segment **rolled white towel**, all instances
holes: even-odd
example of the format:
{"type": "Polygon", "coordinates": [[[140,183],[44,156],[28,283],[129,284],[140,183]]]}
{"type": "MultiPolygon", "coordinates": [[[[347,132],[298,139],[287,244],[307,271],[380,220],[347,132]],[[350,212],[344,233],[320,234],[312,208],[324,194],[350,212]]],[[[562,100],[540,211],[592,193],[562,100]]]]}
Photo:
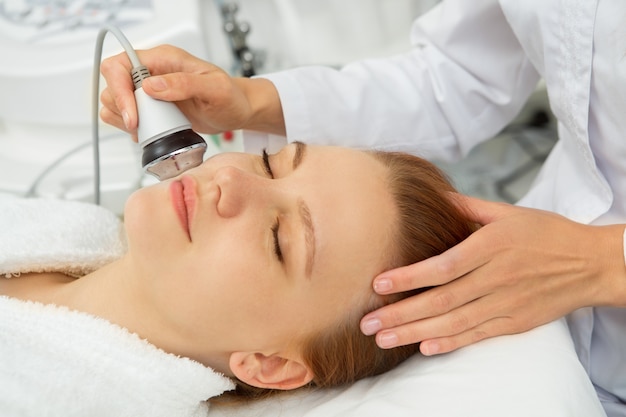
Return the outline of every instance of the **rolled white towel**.
{"type": "Polygon", "coordinates": [[[101,318],[53,305],[46,305],[0,296],[0,402],[0,415],[4,417],[26,417],[33,416],[66,417],[144,416],[157,417],[207,417],[209,408],[205,400],[234,388],[233,382],[223,375],[193,360],[167,353],[124,329],[101,318]]]}
{"type": "Polygon", "coordinates": [[[9,277],[22,273],[33,272],[62,272],[75,277],[84,275],[122,256],[126,250],[126,240],[122,222],[116,215],[104,208],[91,204],[79,202],[44,198],[33,198],[27,199],[0,193],[0,274],[9,277]]]}

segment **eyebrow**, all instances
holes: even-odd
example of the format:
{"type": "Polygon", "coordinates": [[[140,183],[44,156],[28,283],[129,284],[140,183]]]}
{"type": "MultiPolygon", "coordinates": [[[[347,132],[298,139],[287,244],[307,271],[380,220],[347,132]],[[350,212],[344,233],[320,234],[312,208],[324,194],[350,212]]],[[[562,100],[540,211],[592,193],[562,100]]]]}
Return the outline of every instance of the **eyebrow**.
{"type": "Polygon", "coordinates": [[[305,272],[306,276],[309,280],[314,266],[316,242],[315,233],[310,211],[308,207],[304,201],[300,199],[298,202],[300,218],[304,227],[304,235],[306,250],[306,263],[305,272]]]}
{"type": "MultiPolygon", "coordinates": [[[[310,210],[307,204],[302,199],[298,199],[298,210],[301,221],[304,227],[304,236],[306,251],[305,275],[309,280],[314,266],[316,247],[316,237],[310,210]]],[[[293,170],[297,169],[302,162],[307,150],[306,143],[295,141],[294,143],[296,147],[293,158],[292,167],[293,170]]]]}
{"type": "Polygon", "coordinates": [[[292,167],[293,170],[297,169],[297,168],[301,163],[304,157],[307,148],[305,143],[297,141],[293,142],[293,143],[296,147],[293,158],[292,167]]]}

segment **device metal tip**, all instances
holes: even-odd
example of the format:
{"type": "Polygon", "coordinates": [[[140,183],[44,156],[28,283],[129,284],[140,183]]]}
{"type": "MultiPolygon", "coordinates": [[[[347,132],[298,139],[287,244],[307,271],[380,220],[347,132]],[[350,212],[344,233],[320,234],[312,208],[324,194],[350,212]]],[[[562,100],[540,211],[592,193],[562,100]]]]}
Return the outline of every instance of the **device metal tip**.
{"type": "Polygon", "coordinates": [[[188,147],[184,148],[163,156],[151,162],[144,167],[145,171],[154,176],[161,181],[177,176],[183,172],[200,165],[203,161],[204,154],[206,150],[206,144],[195,144],[188,147]]]}

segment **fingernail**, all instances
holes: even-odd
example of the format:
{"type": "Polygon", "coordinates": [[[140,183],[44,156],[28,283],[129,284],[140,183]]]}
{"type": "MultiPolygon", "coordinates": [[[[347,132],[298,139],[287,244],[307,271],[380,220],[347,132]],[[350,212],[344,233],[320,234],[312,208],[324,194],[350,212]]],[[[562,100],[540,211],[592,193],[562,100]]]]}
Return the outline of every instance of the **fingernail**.
{"type": "Polygon", "coordinates": [[[362,332],[366,335],[372,335],[376,333],[382,328],[382,324],[380,320],[373,318],[375,319],[369,319],[365,321],[362,325],[362,332]]]}
{"type": "Polygon", "coordinates": [[[167,89],[167,84],[165,80],[161,77],[155,76],[151,76],[153,77],[146,78],[143,82],[143,83],[148,82],[148,83],[150,87],[153,91],[163,91],[167,89]]]}
{"type": "Polygon", "coordinates": [[[398,339],[396,334],[394,333],[384,333],[377,338],[378,345],[382,348],[389,348],[394,347],[397,345],[398,339]]]}
{"type": "Polygon", "coordinates": [[[436,342],[430,342],[428,343],[422,343],[420,346],[420,350],[423,355],[428,356],[434,355],[439,353],[440,349],[440,345],[436,342]]]}
{"type": "Polygon", "coordinates": [[[123,121],[126,128],[129,129],[130,120],[129,115],[127,111],[123,111],[122,114],[123,121]]]}
{"type": "Polygon", "coordinates": [[[375,279],[373,286],[374,290],[378,293],[385,293],[391,291],[392,287],[392,283],[390,279],[386,278],[377,278],[379,279],[375,279]]]}

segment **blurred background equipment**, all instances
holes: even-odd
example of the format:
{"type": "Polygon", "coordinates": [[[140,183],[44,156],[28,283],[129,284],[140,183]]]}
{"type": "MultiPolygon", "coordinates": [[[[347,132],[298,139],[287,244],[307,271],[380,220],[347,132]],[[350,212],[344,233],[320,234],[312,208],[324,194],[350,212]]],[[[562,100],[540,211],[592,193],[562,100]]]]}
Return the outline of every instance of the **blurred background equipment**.
{"type": "MultiPolygon", "coordinates": [[[[165,43],[176,45],[237,75],[248,76],[309,64],[339,66],[361,58],[378,57],[405,52],[409,47],[409,31],[414,18],[433,6],[438,0],[177,0],[0,0],[0,167],[0,192],[89,201],[94,200],[90,123],[91,75],[95,42],[99,28],[105,23],[118,26],[137,50],[165,43]]],[[[495,139],[477,149],[463,163],[445,167],[462,190],[471,194],[509,201],[519,198],[556,138],[550,118],[545,91],[539,89],[519,119],[495,139]],[[487,172],[480,159],[494,153],[500,158],[501,165],[487,172]],[[528,120],[538,114],[546,115],[546,122],[539,125],[528,120]]],[[[121,214],[126,197],[138,187],[156,181],[141,173],[141,152],[125,133],[101,124],[101,193],[103,205],[121,214]]],[[[208,144],[207,156],[223,151],[242,150],[240,131],[205,137],[208,144]]],[[[114,38],[105,40],[103,57],[123,51],[114,38]]]]}

